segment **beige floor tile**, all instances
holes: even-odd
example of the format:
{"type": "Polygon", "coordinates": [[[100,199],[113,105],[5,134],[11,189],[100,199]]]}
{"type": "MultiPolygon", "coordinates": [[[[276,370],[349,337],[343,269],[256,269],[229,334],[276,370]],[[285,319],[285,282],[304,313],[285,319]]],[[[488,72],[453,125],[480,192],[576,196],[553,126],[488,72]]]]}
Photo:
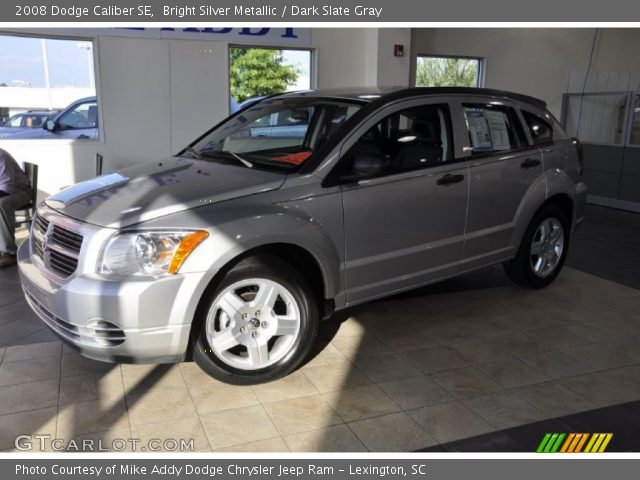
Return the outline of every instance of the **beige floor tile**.
{"type": "Polygon", "coordinates": [[[497,346],[490,344],[487,339],[479,338],[472,338],[455,342],[448,346],[454,349],[467,364],[472,365],[476,365],[481,363],[501,361],[505,361],[512,358],[509,354],[497,346]]]}
{"type": "Polygon", "coordinates": [[[121,373],[120,369],[116,368],[104,374],[94,374],[66,377],[61,378],[59,404],[64,405],[73,403],[104,399],[124,398],[124,391],[121,373]]]}
{"type": "Polygon", "coordinates": [[[523,400],[511,392],[500,392],[480,397],[476,397],[464,400],[462,402],[491,425],[499,430],[530,423],[544,419],[545,415],[539,410],[527,402],[523,400]]]}
{"type": "Polygon", "coordinates": [[[592,342],[601,342],[625,337],[624,333],[605,326],[601,322],[595,321],[597,322],[591,322],[573,325],[569,325],[566,327],[569,331],[586,339],[592,342]]]}
{"type": "Polygon", "coordinates": [[[407,352],[404,353],[410,364],[422,372],[426,374],[468,366],[469,362],[463,359],[459,352],[452,348],[441,346],[429,348],[407,352]]]}
{"type": "Polygon", "coordinates": [[[515,332],[499,335],[486,339],[486,342],[493,347],[507,354],[514,356],[518,356],[536,354],[546,352],[552,350],[552,347],[534,341],[524,332],[515,332]]]}
{"type": "Polygon", "coordinates": [[[591,341],[580,335],[576,331],[572,331],[560,325],[530,330],[529,329],[526,333],[533,341],[557,349],[574,347],[590,343],[591,341]]]}
{"type": "Polygon", "coordinates": [[[556,379],[575,376],[584,373],[589,370],[588,366],[580,362],[577,362],[575,358],[558,351],[552,351],[538,354],[519,357],[520,360],[542,372],[547,377],[551,379],[556,379]]]}
{"type": "Polygon", "coordinates": [[[421,331],[425,332],[432,339],[439,344],[448,345],[461,341],[468,340],[475,337],[466,331],[462,322],[457,321],[450,319],[435,324],[431,323],[427,323],[421,331]]]}
{"type": "Polygon", "coordinates": [[[348,425],[368,449],[374,452],[410,452],[437,444],[436,440],[432,437],[405,413],[397,413],[353,422],[348,425]]]}
{"type": "Polygon", "coordinates": [[[198,416],[183,418],[142,425],[133,426],[131,430],[133,437],[139,439],[141,446],[146,447],[146,451],[150,451],[150,447],[154,451],[187,452],[203,452],[211,450],[208,440],[198,416]]]}
{"type": "MultiPolygon", "coordinates": [[[[640,336],[640,322],[638,318],[638,314],[635,316],[627,315],[618,318],[607,320],[605,324],[606,326],[627,336],[640,336]]],[[[640,312],[640,307],[637,311],[640,312]]]]}
{"type": "Polygon", "coordinates": [[[179,365],[158,365],[152,364],[148,365],[128,364],[122,364],[122,377],[127,394],[134,393],[143,393],[151,389],[160,388],[185,388],[186,384],[180,369],[179,365]]]}
{"type": "Polygon", "coordinates": [[[462,325],[466,332],[475,337],[479,338],[483,338],[506,334],[513,333],[513,326],[499,317],[491,316],[485,316],[479,313],[478,315],[468,319],[463,322],[462,325]]]}
{"type": "Polygon", "coordinates": [[[374,383],[378,383],[412,377],[420,375],[420,371],[410,365],[406,359],[397,354],[389,354],[372,357],[360,358],[355,360],[356,366],[374,383]]]}
{"type": "Polygon", "coordinates": [[[538,370],[531,366],[524,363],[516,358],[512,358],[504,361],[494,362],[478,365],[477,368],[490,378],[507,389],[544,382],[548,380],[546,376],[538,370]]]}
{"type": "Polygon", "coordinates": [[[585,398],[591,402],[601,407],[625,403],[631,401],[636,401],[640,399],[640,390],[615,381],[607,376],[600,373],[593,373],[571,378],[564,379],[560,381],[562,385],[585,398]]]}
{"type": "Polygon", "coordinates": [[[187,387],[182,388],[158,389],[152,389],[143,394],[127,395],[127,405],[132,426],[185,417],[190,417],[196,414],[196,410],[187,387]]]}
{"type": "Polygon", "coordinates": [[[279,433],[268,415],[262,406],[254,406],[239,409],[223,411],[201,416],[201,420],[212,448],[217,449],[278,437],[279,433]]]}
{"type": "MultiPolygon", "coordinates": [[[[611,350],[617,353],[621,361],[630,364],[640,364],[640,337],[634,337],[632,338],[627,337],[623,338],[601,342],[598,344],[604,349],[611,350]]],[[[640,319],[638,322],[640,326],[640,319]]]]}
{"type": "Polygon", "coordinates": [[[640,364],[616,369],[600,373],[601,375],[614,381],[632,388],[635,389],[640,389],[640,364]]]}
{"type": "Polygon", "coordinates": [[[82,434],[107,431],[113,429],[129,428],[129,419],[127,413],[127,409],[124,398],[118,399],[103,399],[95,401],[84,402],[61,406],[58,414],[57,431],[58,437],[68,440],[82,434]]]}
{"type": "Polygon", "coordinates": [[[372,333],[363,337],[350,336],[338,337],[334,338],[331,343],[338,350],[347,358],[351,360],[368,357],[391,353],[390,348],[376,338],[372,333]]]}
{"type": "Polygon", "coordinates": [[[536,314],[537,310],[534,308],[519,306],[519,308],[514,308],[510,311],[505,312],[498,314],[498,318],[513,329],[525,332],[542,328],[552,328],[562,323],[553,318],[551,318],[545,314],[541,315],[536,314]]]}
{"type": "Polygon", "coordinates": [[[367,452],[366,448],[362,443],[349,428],[348,426],[343,424],[309,431],[286,436],[285,441],[292,452],[367,452]]]}
{"type": "Polygon", "coordinates": [[[341,323],[338,330],[335,335],[337,337],[363,337],[367,334],[367,330],[366,325],[363,321],[359,320],[357,316],[351,316],[341,323]]]}
{"type": "Polygon", "coordinates": [[[472,366],[466,368],[446,371],[432,374],[431,377],[434,381],[449,393],[458,399],[467,398],[484,395],[501,390],[503,390],[503,388],[480,371],[472,366]]]}
{"type": "Polygon", "coordinates": [[[539,384],[526,386],[519,388],[513,390],[513,393],[534,406],[544,413],[548,417],[558,417],[572,414],[597,408],[597,406],[579,395],[556,382],[549,382],[539,384]]]}
{"type": "Polygon", "coordinates": [[[339,363],[342,363],[349,360],[331,344],[323,342],[315,346],[307,360],[303,365],[302,369],[312,368],[317,367],[339,363]]]}
{"type": "Polygon", "coordinates": [[[407,412],[422,428],[440,443],[445,443],[472,437],[490,432],[495,429],[479,416],[462,404],[458,402],[450,402],[430,406],[414,410],[407,412]]]}
{"type": "Polygon", "coordinates": [[[256,405],[260,403],[251,386],[240,386],[222,385],[215,382],[211,382],[189,387],[192,399],[199,414],[203,415],[214,412],[240,408],[256,405]]]}
{"type": "Polygon", "coordinates": [[[435,404],[446,402],[453,400],[452,396],[430,379],[425,376],[419,376],[417,377],[400,380],[381,383],[377,385],[390,398],[404,410],[408,410],[435,404]]]}
{"type": "Polygon", "coordinates": [[[282,437],[276,437],[269,439],[256,441],[230,447],[222,448],[215,450],[217,452],[232,453],[236,452],[241,453],[268,453],[289,452],[289,449],[282,437]]]}
{"type": "Polygon", "coordinates": [[[14,346],[7,347],[4,357],[2,359],[3,362],[11,362],[27,360],[50,357],[60,357],[62,350],[62,342],[51,342],[14,346]]]}
{"type": "Polygon", "coordinates": [[[3,362],[0,366],[0,386],[11,385],[51,379],[58,379],[60,375],[60,361],[55,357],[52,362],[51,358],[42,358],[38,359],[33,359],[14,362],[3,362]]]}
{"type": "Polygon", "coordinates": [[[402,352],[427,348],[437,346],[437,344],[426,332],[413,329],[408,330],[394,330],[382,333],[377,333],[376,336],[380,341],[392,350],[396,352],[402,352]]]}
{"type": "Polygon", "coordinates": [[[59,388],[59,380],[55,379],[0,387],[0,415],[4,415],[14,413],[46,408],[57,405],[59,388]]]}
{"type": "Polygon", "coordinates": [[[62,377],[78,375],[97,374],[102,374],[119,367],[116,364],[95,361],[82,356],[76,353],[62,354],[62,377]]]}
{"type": "Polygon", "coordinates": [[[399,411],[400,407],[391,400],[384,392],[374,385],[370,385],[347,390],[324,393],[323,396],[335,409],[344,421],[348,422],[395,412],[399,411]]]}
{"type": "Polygon", "coordinates": [[[323,393],[338,390],[344,390],[366,385],[371,384],[367,377],[352,363],[347,361],[342,363],[331,364],[315,367],[309,367],[302,370],[304,374],[314,386],[318,392],[323,393]]]}
{"type": "Polygon", "coordinates": [[[270,382],[258,385],[252,387],[255,394],[262,403],[294,398],[302,397],[310,395],[317,394],[318,392],[313,385],[301,371],[296,371],[283,378],[270,382]]]}
{"type": "Polygon", "coordinates": [[[319,395],[312,395],[299,398],[284,400],[276,402],[271,402],[263,404],[264,409],[266,410],[275,426],[283,436],[309,430],[326,427],[342,423],[342,419],[328,402],[319,395]]]}
{"type": "Polygon", "coordinates": [[[562,348],[561,352],[568,355],[581,364],[585,371],[594,372],[627,366],[636,362],[629,358],[622,349],[607,348],[601,344],[590,344],[581,346],[563,349],[562,348]]]}
{"type": "Polygon", "coordinates": [[[0,419],[0,449],[8,449],[15,450],[19,452],[27,451],[31,452],[50,451],[48,439],[43,451],[40,441],[32,437],[19,442],[19,448],[16,448],[16,438],[20,435],[32,435],[39,434],[48,438],[55,438],[56,432],[56,423],[57,407],[53,406],[48,408],[4,415],[0,419]]]}
{"type": "Polygon", "coordinates": [[[185,381],[188,386],[196,386],[205,384],[212,385],[217,385],[228,388],[229,384],[228,384],[215,379],[206,373],[194,362],[183,362],[178,365],[185,381]]]}

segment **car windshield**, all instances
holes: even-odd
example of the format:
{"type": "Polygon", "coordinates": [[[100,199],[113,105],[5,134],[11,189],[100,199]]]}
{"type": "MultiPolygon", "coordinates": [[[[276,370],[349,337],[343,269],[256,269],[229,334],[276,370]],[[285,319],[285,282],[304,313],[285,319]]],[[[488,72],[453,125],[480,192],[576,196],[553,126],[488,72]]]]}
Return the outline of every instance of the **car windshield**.
{"type": "Polygon", "coordinates": [[[280,97],[263,100],[225,122],[183,152],[215,160],[233,162],[239,165],[243,164],[292,170],[301,165],[337,130],[340,125],[360,108],[363,104],[346,100],[307,97],[285,98],[280,97]]]}

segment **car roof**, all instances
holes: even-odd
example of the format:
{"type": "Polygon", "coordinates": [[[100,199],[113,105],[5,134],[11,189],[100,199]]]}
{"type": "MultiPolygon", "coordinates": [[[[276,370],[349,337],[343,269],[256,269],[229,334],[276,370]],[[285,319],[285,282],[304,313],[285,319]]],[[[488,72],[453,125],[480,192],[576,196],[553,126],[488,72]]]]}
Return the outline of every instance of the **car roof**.
{"type": "Polygon", "coordinates": [[[378,100],[389,101],[417,96],[434,95],[470,95],[487,96],[495,98],[502,98],[521,101],[542,108],[546,108],[546,101],[530,96],[508,91],[484,88],[456,87],[414,87],[410,88],[396,87],[354,87],[350,88],[321,89],[290,92],[282,94],[283,97],[316,97],[339,98],[367,102],[378,100]]]}

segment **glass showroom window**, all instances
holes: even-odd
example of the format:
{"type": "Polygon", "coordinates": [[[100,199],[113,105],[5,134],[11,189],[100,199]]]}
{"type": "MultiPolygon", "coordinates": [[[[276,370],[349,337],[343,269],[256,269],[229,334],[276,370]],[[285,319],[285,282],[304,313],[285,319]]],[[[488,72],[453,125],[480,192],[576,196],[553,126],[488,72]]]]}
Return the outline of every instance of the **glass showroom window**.
{"type": "Polygon", "coordinates": [[[466,87],[478,87],[482,86],[482,59],[478,58],[460,57],[418,55],[416,66],[416,86],[433,87],[453,86],[466,87]]]}
{"type": "Polygon", "coordinates": [[[308,50],[282,50],[270,48],[257,48],[233,47],[229,49],[230,61],[230,100],[232,113],[242,107],[265,96],[289,91],[302,90],[309,90],[312,86],[312,52],[308,50]]]}
{"type": "MultiPolygon", "coordinates": [[[[96,97],[93,43],[89,41],[80,41],[76,39],[46,38],[27,36],[0,35],[0,78],[0,110],[10,124],[1,127],[0,138],[76,138],[56,127],[52,130],[44,129],[48,120],[55,120],[61,112],[82,98],[96,97]]],[[[86,133],[86,138],[97,138],[97,116],[93,123],[96,133],[90,132],[86,133]]]]}

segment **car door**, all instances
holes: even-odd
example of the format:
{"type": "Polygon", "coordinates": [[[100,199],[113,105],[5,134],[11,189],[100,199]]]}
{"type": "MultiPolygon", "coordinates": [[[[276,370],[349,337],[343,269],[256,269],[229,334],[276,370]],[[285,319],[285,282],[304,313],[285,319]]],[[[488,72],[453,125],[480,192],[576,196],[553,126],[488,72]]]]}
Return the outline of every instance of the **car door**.
{"type": "Polygon", "coordinates": [[[56,120],[56,126],[54,131],[50,131],[44,130],[45,134],[44,138],[92,139],[98,139],[98,109],[96,100],[89,100],[84,102],[80,102],[73,106],[63,113],[56,120]]]}
{"type": "Polygon", "coordinates": [[[541,153],[532,143],[523,126],[521,118],[515,105],[505,100],[498,101],[481,97],[469,97],[462,100],[454,107],[459,127],[465,130],[466,142],[464,148],[469,168],[469,200],[464,257],[468,268],[496,262],[512,257],[517,247],[513,243],[517,212],[525,195],[534,182],[543,172],[541,153]]]}
{"type": "Polygon", "coordinates": [[[449,105],[443,100],[413,99],[380,112],[362,125],[346,143],[335,176],[341,184],[343,200],[345,243],[345,279],[347,302],[351,304],[423,284],[459,271],[463,253],[465,219],[467,204],[468,177],[466,163],[457,161],[449,105]],[[372,158],[383,166],[375,172],[365,165],[372,158]]]}

